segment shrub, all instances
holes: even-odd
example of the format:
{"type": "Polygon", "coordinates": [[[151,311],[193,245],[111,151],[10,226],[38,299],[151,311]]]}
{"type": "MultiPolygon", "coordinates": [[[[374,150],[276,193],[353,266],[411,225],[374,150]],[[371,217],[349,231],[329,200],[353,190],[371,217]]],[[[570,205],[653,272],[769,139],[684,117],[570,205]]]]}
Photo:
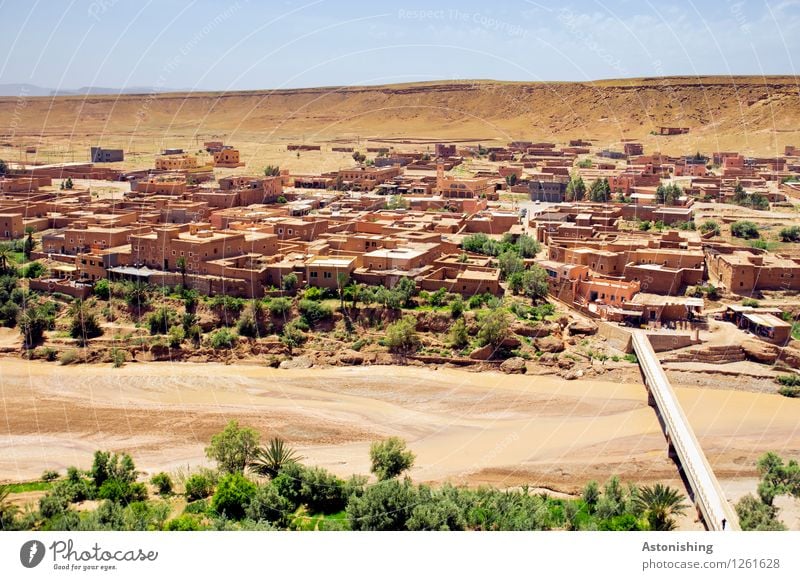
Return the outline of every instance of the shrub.
{"type": "Polygon", "coordinates": [[[780,384],[784,386],[791,387],[800,386],[800,375],[793,374],[791,375],[781,375],[776,378],[776,381],[780,384]]]}
{"type": "MultiPolygon", "coordinates": [[[[122,367],[127,360],[127,353],[123,349],[115,348],[111,350],[110,356],[112,364],[114,368],[118,368],[122,367]]],[[[62,360],[62,364],[68,364],[64,363],[62,360]]]]}
{"type": "Polygon", "coordinates": [[[790,227],[784,228],[780,231],[779,235],[780,239],[784,242],[796,242],[800,241],[800,226],[792,226],[790,227]]]}
{"type": "Polygon", "coordinates": [[[712,220],[708,220],[701,224],[700,229],[703,234],[711,233],[715,236],[720,235],[721,231],[720,225],[716,221],[712,220]]]}
{"type": "Polygon", "coordinates": [[[61,353],[59,357],[59,361],[61,365],[67,365],[77,363],[81,361],[81,356],[77,350],[68,350],[61,353]]]}
{"type": "Polygon", "coordinates": [[[149,329],[151,335],[163,334],[167,333],[172,322],[173,316],[173,311],[166,307],[161,307],[149,316],[147,321],[149,329]]]}
{"type": "Polygon", "coordinates": [[[377,441],[372,443],[370,448],[371,472],[376,475],[379,481],[395,478],[413,466],[415,460],[415,456],[411,451],[407,450],[405,441],[398,437],[391,437],[383,441],[377,441]]]}
{"type": "Polygon", "coordinates": [[[184,514],[176,518],[168,521],[164,527],[165,531],[199,531],[205,529],[199,521],[197,517],[188,514],[184,514]]]}
{"type": "Polygon", "coordinates": [[[300,319],[294,320],[285,325],[280,338],[281,342],[292,348],[299,346],[305,342],[306,338],[303,328],[308,328],[300,319]]]}
{"type": "Polygon", "coordinates": [[[449,332],[449,340],[450,344],[453,348],[460,349],[464,348],[469,342],[469,336],[464,318],[459,318],[452,325],[449,332]]]}
{"type": "Polygon", "coordinates": [[[211,334],[209,339],[211,347],[218,350],[232,348],[236,342],[237,336],[227,328],[222,328],[211,334]]]}
{"type": "Polygon", "coordinates": [[[758,226],[753,222],[744,220],[746,221],[737,221],[731,225],[731,232],[733,236],[748,239],[758,238],[759,236],[758,226]]]}
{"type": "Polygon", "coordinates": [[[211,506],[214,511],[223,516],[236,520],[240,520],[245,516],[245,512],[250,503],[251,499],[256,494],[256,485],[251,481],[246,478],[240,473],[232,473],[223,477],[219,483],[212,499],[211,506]]]}
{"type": "Polygon", "coordinates": [[[247,518],[257,522],[265,521],[275,524],[280,527],[286,527],[288,524],[289,516],[294,509],[294,507],[290,501],[280,495],[275,486],[271,484],[266,484],[258,487],[252,496],[245,512],[247,518]]]}
{"type": "Polygon", "coordinates": [[[21,277],[29,279],[32,278],[38,278],[42,276],[46,271],[46,267],[38,261],[34,261],[23,267],[21,271],[21,277]]]}
{"type": "Polygon", "coordinates": [[[509,318],[506,312],[501,309],[496,309],[490,311],[483,316],[480,322],[480,327],[477,334],[477,338],[481,346],[490,345],[497,347],[502,343],[509,334],[509,318]]]}
{"type": "Polygon", "coordinates": [[[284,291],[289,292],[293,292],[297,288],[298,284],[298,279],[297,275],[293,273],[289,273],[284,276],[281,281],[281,285],[284,291]]]}
{"type": "Polygon", "coordinates": [[[791,398],[796,398],[800,397],[800,386],[783,386],[778,389],[778,393],[783,396],[791,398]]]}
{"type": "Polygon", "coordinates": [[[309,325],[312,326],[323,320],[330,318],[333,314],[331,308],[314,300],[307,299],[299,300],[298,309],[309,325]]]}
{"type": "Polygon", "coordinates": [[[325,469],[319,467],[303,468],[301,477],[300,498],[302,503],[306,505],[312,513],[324,513],[328,514],[341,512],[346,506],[347,498],[345,491],[345,482],[325,469]]]}
{"type": "Polygon", "coordinates": [[[349,523],[352,530],[363,531],[395,531],[404,530],[414,507],[417,502],[417,494],[416,490],[409,480],[401,481],[394,479],[379,484],[367,487],[362,496],[351,497],[346,509],[349,523]]]}
{"type": "Polygon", "coordinates": [[[389,325],[386,330],[386,334],[385,343],[390,352],[407,353],[415,351],[419,344],[419,338],[416,331],[416,318],[410,314],[389,325]]]}
{"type": "Polygon", "coordinates": [[[171,494],[173,490],[173,483],[171,477],[166,472],[160,472],[151,478],[150,482],[156,489],[158,494],[163,496],[171,494]]]}
{"type": "Polygon", "coordinates": [[[287,298],[283,297],[278,297],[271,300],[269,304],[269,309],[270,313],[274,316],[279,316],[284,315],[290,311],[292,304],[291,300],[287,298]]]}
{"type": "Polygon", "coordinates": [[[168,343],[171,348],[179,348],[185,338],[185,332],[183,326],[179,325],[175,325],[170,328],[168,334],[168,343]]]}
{"type": "Polygon", "coordinates": [[[742,305],[748,307],[752,307],[756,308],[759,307],[759,301],[751,298],[746,298],[742,300],[742,305]]]}
{"type": "Polygon", "coordinates": [[[451,316],[453,319],[457,319],[462,316],[465,308],[464,302],[462,297],[460,294],[456,294],[450,302],[449,304],[451,316]]]}
{"type": "Polygon", "coordinates": [[[52,470],[48,470],[44,471],[41,477],[42,480],[47,482],[52,481],[58,479],[59,475],[58,471],[52,470]]]}
{"type": "Polygon", "coordinates": [[[214,488],[214,482],[208,474],[204,473],[196,473],[187,478],[184,485],[185,490],[185,494],[187,501],[194,501],[206,498],[212,495],[214,488]]]}
{"type": "Polygon", "coordinates": [[[94,284],[93,289],[93,294],[97,297],[103,300],[109,300],[111,293],[110,282],[106,279],[101,279],[94,284]]]}

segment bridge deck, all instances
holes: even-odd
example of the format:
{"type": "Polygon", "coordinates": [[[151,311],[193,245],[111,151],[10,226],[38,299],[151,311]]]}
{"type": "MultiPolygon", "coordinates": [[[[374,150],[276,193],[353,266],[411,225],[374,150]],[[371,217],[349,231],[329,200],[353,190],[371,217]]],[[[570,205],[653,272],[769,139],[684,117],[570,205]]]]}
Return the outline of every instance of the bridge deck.
{"type": "Polygon", "coordinates": [[[739,530],[738,517],[726,499],[723,491],[707,460],[693,431],[677,400],[675,393],[658,359],[646,334],[640,331],[633,331],[632,343],[649,390],[654,400],[665,426],[666,435],[673,446],[706,524],[710,530],[739,530]],[[723,528],[723,519],[726,523],[723,528]]]}

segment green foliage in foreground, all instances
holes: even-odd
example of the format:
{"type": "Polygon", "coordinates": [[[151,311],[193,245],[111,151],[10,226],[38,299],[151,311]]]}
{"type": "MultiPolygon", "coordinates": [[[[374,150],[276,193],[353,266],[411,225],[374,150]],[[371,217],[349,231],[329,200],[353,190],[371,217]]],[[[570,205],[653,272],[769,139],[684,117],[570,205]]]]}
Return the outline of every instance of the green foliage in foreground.
{"type": "MultiPolygon", "coordinates": [[[[0,526],[5,530],[156,530],[179,531],[216,530],[602,530],[673,530],[676,516],[686,510],[684,495],[668,486],[624,486],[615,476],[602,485],[590,481],[578,499],[555,498],[526,488],[503,490],[491,487],[473,489],[446,484],[438,487],[416,484],[402,474],[413,466],[414,456],[404,441],[394,438],[372,444],[370,456],[378,481],[369,484],[363,475],[344,480],[322,468],[302,465],[300,456],[280,439],[272,438],[265,448],[258,445],[261,434],[232,422],[209,445],[209,457],[219,464],[216,470],[202,469],[173,476],[161,472],[150,479],[160,499],[149,499],[130,456],[97,451],[92,469],[85,472],[70,467],[65,478],[52,482],[36,508],[21,510],[8,500],[12,487],[0,487],[0,526]],[[181,501],[171,494],[183,494],[187,502],[181,514],[174,511],[181,501]],[[86,500],[100,500],[92,511],[77,506],[86,500]],[[266,476],[255,480],[245,469],[261,472],[266,476]]],[[[766,455],[759,463],[759,470],[773,493],[794,493],[797,485],[797,464],[766,455]]],[[[752,497],[736,506],[748,529],[781,529],[774,507],[752,497]]]]}

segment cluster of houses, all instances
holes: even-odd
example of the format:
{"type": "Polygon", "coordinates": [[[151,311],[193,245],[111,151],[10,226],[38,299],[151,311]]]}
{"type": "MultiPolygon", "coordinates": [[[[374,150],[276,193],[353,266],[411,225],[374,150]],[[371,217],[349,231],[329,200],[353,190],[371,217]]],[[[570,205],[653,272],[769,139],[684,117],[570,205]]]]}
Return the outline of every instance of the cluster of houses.
{"type": "MultiPolygon", "coordinates": [[[[702,317],[704,299],[685,290],[710,283],[722,289],[748,296],[763,290],[800,290],[800,259],[727,244],[693,229],[673,227],[692,222],[695,199],[723,200],[740,184],[748,193],[764,191],[774,204],[800,193],[792,178],[800,172],[800,152],[791,146],[778,159],[746,158],[731,151],[677,158],[657,154],[645,155],[641,143],[624,142],[620,150],[595,150],[589,140],[576,139],[563,146],[515,140],[504,147],[466,147],[437,143],[434,154],[376,149],[374,159],[347,169],[314,175],[277,170],[271,175],[240,175],[215,178],[214,167],[241,167],[238,150],[217,141],[203,144],[213,160],[209,165],[180,149],[163,150],[150,170],[123,172],[96,163],[113,163],[124,158],[122,151],[91,148],[92,162],[21,167],[0,178],[0,239],[21,238],[28,230],[41,232],[41,244],[33,255],[47,264],[49,276],[35,284],[75,295],[86,295],[94,281],[104,278],[136,280],[154,284],[183,284],[206,291],[256,298],[283,286],[288,274],[301,285],[336,288],[348,280],[390,287],[403,277],[413,278],[419,288],[431,291],[441,288],[467,296],[486,292],[498,295],[505,292],[496,263],[491,257],[461,251],[463,237],[479,233],[495,237],[531,235],[546,247],[535,261],[547,272],[551,296],[596,317],[631,324],[674,324],[702,317]],[[131,187],[122,200],[97,198],[87,189],[57,187],[66,178],[127,180],[131,187]],[[587,185],[599,180],[607,182],[611,193],[607,200],[568,199],[568,182],[579,175],[587,185]],[[533,202],[527,215],[498,202],[502,191],[523,193],[533,202]],[[665,179],[681,182],[682,194],[664,201],[656,191],[665,179]],[[633,219],[663,223],[663,229],[645,231],[628,227],[633,219]],[[481,159],[467,171],[459,167],[469,156],[481,159]],[[577,162],[580,155],[595,153],[591,163],[577,162]]],[[[768,313],[754,313],[747,324],[781,321],[768,313]]],[[[776,333],[773,328],[757,330],[764,337],[776,333]]]]}

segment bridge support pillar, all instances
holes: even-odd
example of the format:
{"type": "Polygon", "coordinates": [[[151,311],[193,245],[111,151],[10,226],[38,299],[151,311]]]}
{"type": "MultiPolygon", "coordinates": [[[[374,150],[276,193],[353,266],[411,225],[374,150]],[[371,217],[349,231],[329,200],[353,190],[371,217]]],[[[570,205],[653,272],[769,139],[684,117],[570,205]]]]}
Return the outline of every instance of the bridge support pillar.
{"type": "Polygon", "coordinates": [[[667,451],[669,459],[675,461],[679,460],[677,452],[672,442],[671,437],[668,433],[666,436],[667,444],[667,451]]]}

